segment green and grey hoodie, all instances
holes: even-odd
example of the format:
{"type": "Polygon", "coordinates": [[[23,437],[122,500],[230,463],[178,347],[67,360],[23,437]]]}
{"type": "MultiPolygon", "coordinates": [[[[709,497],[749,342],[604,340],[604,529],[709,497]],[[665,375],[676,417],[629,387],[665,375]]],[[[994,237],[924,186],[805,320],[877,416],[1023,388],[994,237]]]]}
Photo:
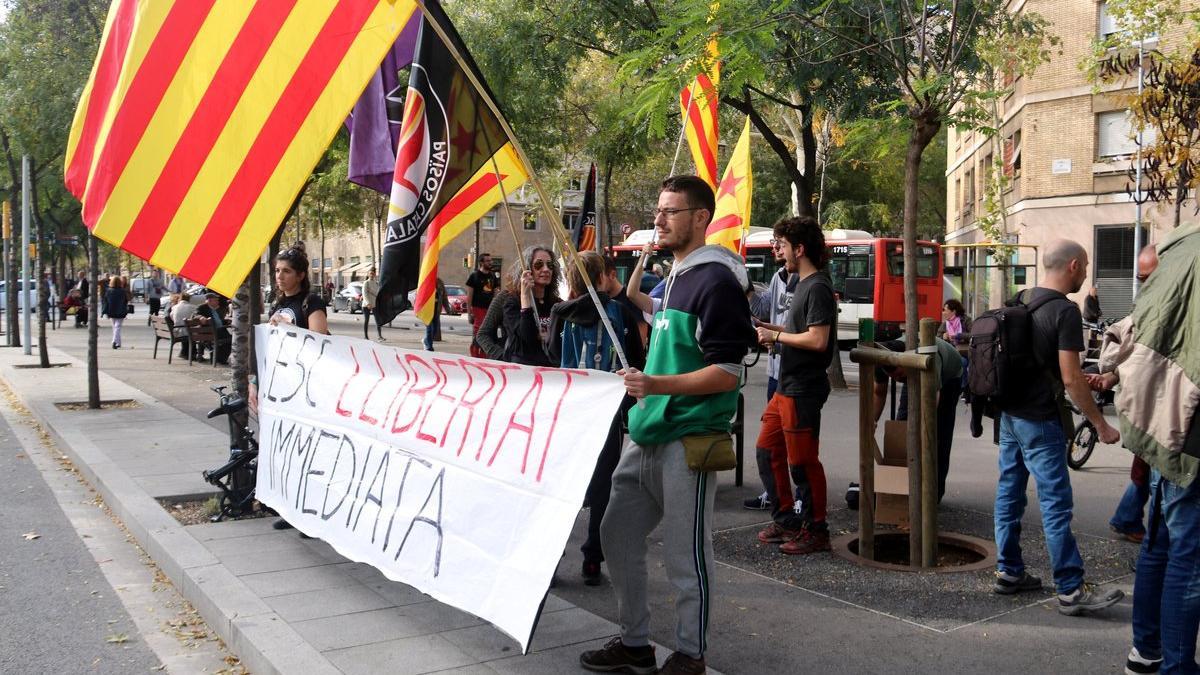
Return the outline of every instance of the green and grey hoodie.
{"type": "MultiPolygon", "coordinates": [[[[656,314],[645,372],[649,375],[680,375],[716,365],[739,377],[743,375],[742,361],[755,337],[746,294],[750,286],[744,263],[740,257],[723,246],[709,245],[698,249],[676,264],[668,279],[662,310],[656,314]]],[[[640,445],[659,445],[695,434],[728,432],[737,408],[738,390],[706,395],[659,395],[646,397],[644,405],[634,407],[629,414],[630,438],[640,445]]]]}

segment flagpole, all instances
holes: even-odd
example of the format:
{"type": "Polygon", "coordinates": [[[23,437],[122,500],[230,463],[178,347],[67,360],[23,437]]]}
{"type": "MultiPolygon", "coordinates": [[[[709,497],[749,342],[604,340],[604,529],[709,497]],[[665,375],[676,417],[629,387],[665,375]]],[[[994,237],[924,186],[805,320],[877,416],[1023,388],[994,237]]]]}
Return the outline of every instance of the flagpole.
{"type": "MultiPolygon", "coordinates": [[[[523,250],[522,243],[516,229],[506,189],[503,184],[503,177],[493,154],[490,159],[493,169],[494,174],[497,179],[502,198],[506,219],[516,247],[516,253],[522,274],[527,271],[526,262],[523,255],[523,250]]],[[[531,303],[532,307],[537,303],[531,303]]]]}
{"type": "Polygon", "coordinates": [[[415,4],[420,7],[431,28],[432,27],[473,86],[480,98],[494,115],[522,163],[529,171],[529,179],[538,194],[541,207],[549,222],[551,230],[562,246],[562,250],[577,268],[597,309],[600,318],[612,342],[622,368],[626,369],[630,367],[624,351],[621,339],[616,333],[597,295],[592,281],[558,215],[554,213],[547,193],[537,177],[532,165],[508,122],[463,57],[445,30],[428,11],[425,0],[414,0],[415,4]]]}
{"type": "MultiPolygon", "coordinates": [[[[687,122],[686,120],[687,110],[681,110],[681,116],[684,118],[681,125],[681,130],[677,142],[677,146],[671,168],[670,173],[668,177],[675,175],[676,167],[681,151],[682,145],[686,134],[687,122]]],[[[695,80],[693,78],[693,83],[688,87],[689,107],[693,101],[694,95],[695,80]]]]}

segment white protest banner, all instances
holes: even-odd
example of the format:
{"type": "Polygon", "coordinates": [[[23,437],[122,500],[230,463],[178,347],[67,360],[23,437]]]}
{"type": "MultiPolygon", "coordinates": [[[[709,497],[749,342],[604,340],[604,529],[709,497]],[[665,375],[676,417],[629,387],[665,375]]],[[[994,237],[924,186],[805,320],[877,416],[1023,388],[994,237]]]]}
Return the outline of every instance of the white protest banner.
{"type": "Polygon", "coordinates": [[[542,604],[624,390],[620,377],[604,372],[531,367],[460,356],[387,347],[360,339],[321,335],[290,326],[256,327],[259,386],[260,455],[258,460],[257,497],[306,534],[323,539],[348,559],[373,565],[391,579],[411,585],[437,599],[488,620],[527,648],[542,604]]]}

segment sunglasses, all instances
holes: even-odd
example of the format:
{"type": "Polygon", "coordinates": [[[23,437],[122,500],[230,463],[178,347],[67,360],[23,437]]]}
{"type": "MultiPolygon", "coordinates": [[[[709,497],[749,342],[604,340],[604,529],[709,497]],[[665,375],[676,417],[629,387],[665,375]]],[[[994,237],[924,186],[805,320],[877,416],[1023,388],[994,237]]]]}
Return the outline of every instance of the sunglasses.
{"type": "Polygon", "coordinates": [[[532,263],[532,270],[540,270],[548,268],[551,269],[555,269],[555,264],[551,261],[541,260],[537,260],[532,263]]]}

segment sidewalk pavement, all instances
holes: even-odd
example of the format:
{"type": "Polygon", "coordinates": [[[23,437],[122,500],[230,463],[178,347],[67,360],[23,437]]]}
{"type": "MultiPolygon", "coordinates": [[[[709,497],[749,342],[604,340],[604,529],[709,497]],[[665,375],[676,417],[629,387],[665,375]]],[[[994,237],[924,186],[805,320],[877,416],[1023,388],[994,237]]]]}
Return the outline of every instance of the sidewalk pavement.
{"type": "MultiPolygon", "coordinates": [[[[226,439],[222,420],[203,420],[214,399],[207,386],[228,381],[228,369],[151,359],[152,333],[139,321],[125,324],[125,349],[100,351],[104,398],[136,398],[142,409],[62,413],[51,402],[83,399],[86,331],[61,329],[50,336],[54,361],[72,361],[73,366],[48,370],[13,370],[12,365],[37,362],[12,349],[0,349],[0,377],[10,381],[46,426],[81,443],[75,457],[91,452],[94,468],[78,462],[111,501],[138,502],[151,519],[138,533],[140,541],[150,534],[168,544],[184,540],[188,556],[167,571],[189,598],[203,592],[213,599],[195,602],[254,672],[337,672],[405,671],[410,657],[433,669],[455,659],[429,665],[421,652],[425,644],[447,645],[471,658],[467,672],[519,671],[578,672],[577,654],[617,632],[610,622],[590,639],[557,635],[616,617],[612,587],[585,587],[577,574],[587,512],[581,513],[560,567],[560,579],[534,641],[532,657],[515,657],[516,645],[468,616],[413,595],[402,595],[401,587],[334,556],[324,544],[261,528],[262,522],[180,528],[151,497],[176,491],[213,492],[184,461],[209,469],[224,460],[226,439]],[[151,461],[162,460],[157,473],[126,474],[119,455],[136,451],[151,461]],[[479,633],[491,635],[494,659],[481,664],[479,633]],[[99,459],[93,432],[111,434],[99,459]],[[263,588],[277,574],[286,588],[263,588]],[[318,606],[331,616],[319,616],[298,607],[318,606]],[[112,477],[115,491],[94,476],[112,477]],[[207,532],[246,532],[217,538],[207,532]]],[[[769,515],[742,509],[741,501],[759,491],[752,446],[764,402],[765,368],[753,367],[745,390],[748,450],[745,487],[733,486],[733,472],[720,473],[714,524],[717,573],[709,627],[710,664],[730,673],[793,672],[1120,672],[1130,640],[1130,599],[1092,619],[1059,616],[1050,591],[1011,598],[991,594],[991,572],[940,574],[882,572],[865,568],[833,555],[784,556],[753,537],[769,515]]],[[[1073,525],[1091,580],[1131,591],[1129,563],[1137,547],[1113,539],[1106,523],[1128,480],[1130,455],[1118,446],[1099,446],[1085,470],[1071,472],[1075,501],[1073,525]]],[[[946,529],[990,540],[997,453],[989,439],[971,439],[960,412],[942,521],[946,529]]],[[[834,392],[823,412],[821,457],[828,477],[831,525],[837,534],[856,530],[855,514],[843,508],[842,489],[857,476],[858,392],[834,392]]],[[[671,642],[674,590],[664,572],[661,528],[651,535],[649,573],[652,637],[671,642]]],[[[1031,496],[1024,521],[1023,549],[1031,571],[1050,578],[1036,499],[1031,496]]],[[[445,340],[437,349],[463,355],[467,350],[470,328],[459,316],[444,321],[445,340]]],[[[423,333],[398,323],[383,330],[389,344],[418,350],[423,333]]],[[[361,317],[341,313],[329,317],[333,333],[361,336],[361,317]]],[[[161,558],[167,546],[154,543],[153,555],[161,558]]]]}
{"type": "MultiPolygon", "coordinates": [[[[58,409],[55,403],[85,400],[85,364],[58,350],[51,350],[51,362],[70,365],[48,369],[13,367],[37,362],[14,349],[1,349],[0,377],[13,389],[158,564],[250,671],[256,673],[533,673],[577,672],[579,651],[619,632],[614,624],[550,594],[528,656],[521,656],[516,642],[478,618],[435,601],[406,585],[390,581],[371,566],[347,561],[322,541],[301,539],[295,531],[274,531],[271,518],[182,526],[156,500],[163,497],[209,496],[215,490],[201,479],[201,471],[221,465],[228,457],[228,437],[215,429],[102,372],[100,386],[105,400],[131,399],[138,405],[98,411],[58,409]]],[[[670,651],[659,648],[660,659],[670,651]]]]}

